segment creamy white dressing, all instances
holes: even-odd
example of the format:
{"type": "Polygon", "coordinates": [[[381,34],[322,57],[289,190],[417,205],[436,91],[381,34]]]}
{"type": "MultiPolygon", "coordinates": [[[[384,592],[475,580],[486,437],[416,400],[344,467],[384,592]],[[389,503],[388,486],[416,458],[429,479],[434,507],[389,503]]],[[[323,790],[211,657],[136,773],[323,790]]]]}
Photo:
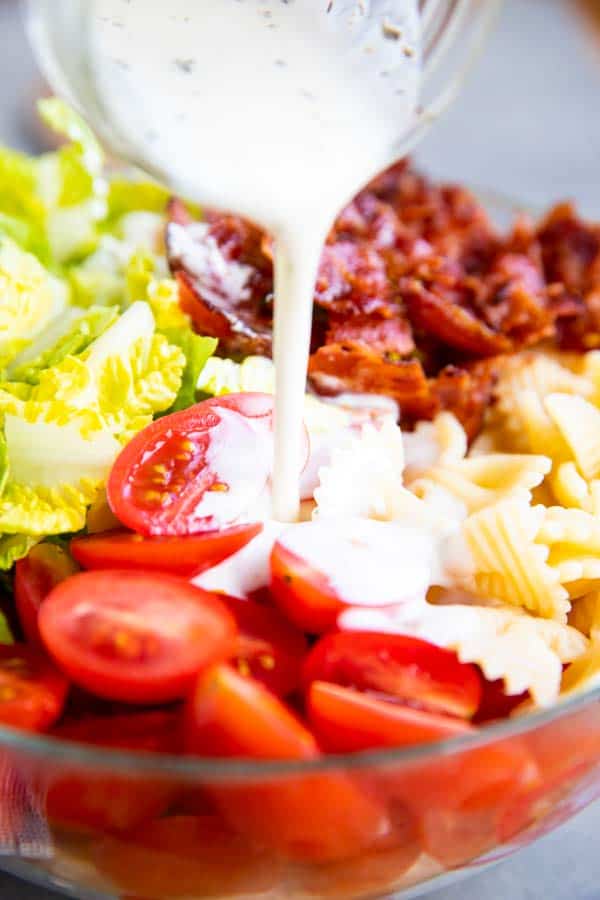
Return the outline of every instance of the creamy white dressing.
{"type": "Polygon", "coordinates": [[[269,561],[273,546],[285,526],[281,523],[274,521],[266,521],[261,532],[239,551],[216,566],[194,578],[192,583],[208,591],[213,591],[244,599],[255,591],[268,586],[270,579],[269,561]]]}
{"type": "Polygon", "coordinates": [[[260,427],[254,427],[253,422],[233,410],[220,406],[217,411],[220,421],[211,431],[211,438],[206,453],[206,468],[217,477],[213,488],[205,491],[199,503],[194,497],[194,508],[186,513],[192,522],[201,522],[205,519],[213,519],[217,525],[238,520],[259,500],[267,482],[269,471],[266,448],[270,442],[262,433],[260,427]]]}
{"type": "Polygon", "coordinates": [[[204,203],[242,213],[270,229],[276,238],[274,352],[276,367],[276,433],[274,457],[274,510],[280,521],[295,521],[299,514],[302,414],[309,347],[313,290],[322,242],[339,207],[373,174],[402,154],[402,140],[414,121],[420,77],[420,26],[417,0],[217,0],[171,0],[167,5],[139,0],[94,0],[89,40],[89,69],[96,83],[101,105],[123,150],[166,178],[174,188],[204,203]]]}
{"type": "Polygon", "coordinates": [[[280,535],[279,540],[282,545],[323,575],[340,599],[349,604],[378,607],[424,599],[431,582],[434,563],[434,550],[430,537],[426,531],[400,523],[387,523],[364,519],[353,519],[344,521],[311,522],[292,525],[280,535]]]}

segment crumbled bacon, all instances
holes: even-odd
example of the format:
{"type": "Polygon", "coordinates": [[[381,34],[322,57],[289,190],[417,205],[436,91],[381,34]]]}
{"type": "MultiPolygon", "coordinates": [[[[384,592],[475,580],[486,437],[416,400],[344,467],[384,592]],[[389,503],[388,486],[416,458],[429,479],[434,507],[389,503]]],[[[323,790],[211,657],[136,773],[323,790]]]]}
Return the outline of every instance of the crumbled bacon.
{"type": "Polygon", "coordinates": [[[387,307],[391,298],[391,289],[384,259],[375,249],[366,244],[358,244],[348,241],[341,241],[331,245],[326,245],[323,249],[315,291],[315,303],[337,315],[357,315],[368,314],[387,307]]]}
{"type": "Polygon", "coordinates": [[[191,317],[195,327],[199,332],[219,338],[222,350],[229,353],[247,355],[251,354],[270,355],[272,341],[272,316],[270,299],[272,291],[272,263],[263,250],[264,235],[257,227],[236,216],[212,214],[206,223],[189,222],[184,224],[181,209],[175,206],[176,219],[168,224],[166,242],[170,267],[179,282],[182,307],[191,317]]]}
{"type": "MultiPolygon", "coordinates": [[[[551,339],[564,348],[580,350],[600,346],[600,226],[581,221],[568,203],[557,207],[538,225],[526,216],[519,216],[508,236],[498,235],[476,197],[461,186],[435,185],[403,160],[376,178],[340,214],[328,236],[320,264],[316,287],[309,377],[316,390],[330,395],[343,391],[382,393],[398,401],[404,421],[430,417],[443,408],[454,412],[474,437],[491,398],[495,375],[503,356],[551,339]]],[[[272,336],[273,253],[269,235],[237,216],[208,211],[202,224],[194,221],[180,200],[171,202],[167,242],[170,266],[180,285],[181,302],[199,331],[219,337],[221,353],[270,355],[272,336]]]]}
{"type": "Polygon", "coordinates": [[[372,349],[363,341],[325,344],[312,354],[309,365],[309,375],[313,384],[319,392],[331,395],[348,391],[386,395],[396,399],[404,413],[412,419],[430,418],[436,412],[436,404],[421,364],[418,360],[403,360],[389,361],[376,350],[372,349]]]}

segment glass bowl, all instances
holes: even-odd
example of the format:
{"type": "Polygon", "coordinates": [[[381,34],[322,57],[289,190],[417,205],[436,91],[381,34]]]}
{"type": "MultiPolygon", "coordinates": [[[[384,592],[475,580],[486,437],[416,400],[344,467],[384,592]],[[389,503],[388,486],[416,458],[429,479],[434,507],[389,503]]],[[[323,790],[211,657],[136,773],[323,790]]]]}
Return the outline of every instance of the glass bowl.
{"type": "MultiPolygon", "coordinates": [[[[551,708],[488,725],[471,735],[417,748],[335,756],[304,763],[212,760],[128,752],[83,746],[0,727],[0,867],[19,876],[86,900],[120,897],[129,900],[191,900],[231,898],[339,898],[410,897],[482,870],[558,826],[600,796],[600,687],[584,696],[564,701],[551,708]]],[[[476,191],[496,224],[505,227],[521,206],[489,190],[476,191]]]]}
{"type": "Polygon", "coordinates": [[[173,900],[177,898],[330,898],[409,897],[439,885],[440,880],[465,876],[501,859],[564,822],[600,795],[600,690],[549,709],[492,725],[467,737],[407,750],[390,750],[326,758],[304,763],[207,760],[90,748],[0,729],[0,837],[4,869],[82,898],[119,897],[140,900],[173,900]]]}

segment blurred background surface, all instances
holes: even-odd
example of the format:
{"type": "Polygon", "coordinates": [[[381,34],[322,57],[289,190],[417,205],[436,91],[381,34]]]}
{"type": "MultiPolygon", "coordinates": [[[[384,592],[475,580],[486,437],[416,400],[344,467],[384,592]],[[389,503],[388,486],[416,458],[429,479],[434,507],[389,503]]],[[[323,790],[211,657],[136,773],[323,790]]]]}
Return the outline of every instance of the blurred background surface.
{"type": "MultiPolygon", "coordinates": [[[[433,174],[503,193],[533,207],[544,207],[561,198],[573,198],[587,216],[600,216],[600,0],[508,0],[493,35],[462,94],[448,115],[436,125],[416,156],[433,174]]],[[[596,900],[600,895],[600,803],[569,824],[510,861],[458,885],[430,894],[432,900],[596,900]]],[[[0,0],[0,141],[31,152],[41,149],[46,137],[37,126],[33,109],[34,97],[44,88],[26,41],[17,0],[0,0]]],[[[0,900],[54,900],[54,895],[0,875],[0,900]]]]}

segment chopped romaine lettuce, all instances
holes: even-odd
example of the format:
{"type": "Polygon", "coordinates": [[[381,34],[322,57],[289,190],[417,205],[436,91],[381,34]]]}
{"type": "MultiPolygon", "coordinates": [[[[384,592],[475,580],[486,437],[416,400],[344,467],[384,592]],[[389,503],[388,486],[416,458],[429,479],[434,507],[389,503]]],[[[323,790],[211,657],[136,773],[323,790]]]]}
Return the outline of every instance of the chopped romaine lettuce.
{"type": "Polygon", "coordinates": [[[179,346],[185,357],[186,362],[179,391],[175,401],[169,411],[174,412],[184,409],[196,402],[197,385],[199,377],[207,362],[216,349],[218,340],[210,337],[203,337],[194,333],[189,326],[181,329],[168,329],[163,332],[170,343],[179,346]]]}
{"type": "Polygon", "coordinates": [[[17,357],[8,369],[8,373],[11,380],[37,384],[42,371],[57,365],[66,357],[80,354],[109,327],[115,322],[118,316],[118,307],[103,307],[99,306],[85,310],[75,307],[68,308],[17,357]]]}
{"type": "Polygon", "coordinates": [[[0,356],[4,364],[22,350],[65,309],[68,301],[68,292],[62,282],[50,275],[33,255],[23,250],[12,240],[0,237],[0,356]]]}
{"type": "Polygon", "coordinates": [[[0,573],[40,540],[85,528],[88,508],[102,497],[109,470],[124,443],[155,416],[191,405],[196,399],[196,381],[218,342],[195,334],[188,316],[180,309],[177,283],[168,277],[164,240],[169,191],[154,182],[105,177],[102,147],[82,119],[59,100],[42,101],[39,111],[47,124],[70,141],[37,159],[0,148],[0,380],[0,454],[0,573]]]}
{"type": "Polygon", "coordinates": [[[232,360],[212,357],[207,361],[199,376],[197,387],[198,391],[215,396],[231,393],[254,391],[274,394],[275,388],[275,372],[273,362],[265,357],[249,356],[241,363],[237,363],[232,360]]]}
{"type": "Polygon", "coordinates": [[[170,344],[165,336],[156,333],[152,311],[147,303],[136,302],[79,355],[66,355],[56,365],[36,371],[36,384],[6,382],[0,392],[0,410],[4,415],[5,454],[4,467],[6,482],[0,496],[0,533],[40,536],[79,530],[85,526],[87,508],[96,498],[121,447],[135,432],[149,423],[154,415],[171,407],[180,391],[186,359],[180,349],[170,344]]]}

